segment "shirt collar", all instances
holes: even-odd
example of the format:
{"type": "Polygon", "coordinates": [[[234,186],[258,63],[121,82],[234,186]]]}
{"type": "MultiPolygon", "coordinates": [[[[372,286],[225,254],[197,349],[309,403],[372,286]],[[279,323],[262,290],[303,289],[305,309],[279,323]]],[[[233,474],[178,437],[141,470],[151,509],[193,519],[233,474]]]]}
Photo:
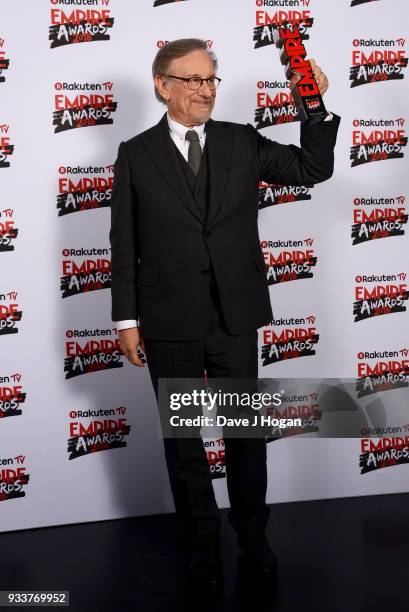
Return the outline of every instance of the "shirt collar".
{"type": "Polygon", "coordinates": [[[199,139],[203,139],[204,135],[205,127],[204,123],[198,126],[194,126],[191,128],[185,126],[176,121],[170,117],[169,113],[167,113],[167,119],[170,131],[177,138],[184,141],[186,133],[189,129],[193,129],[198,133],[199,139]]]}

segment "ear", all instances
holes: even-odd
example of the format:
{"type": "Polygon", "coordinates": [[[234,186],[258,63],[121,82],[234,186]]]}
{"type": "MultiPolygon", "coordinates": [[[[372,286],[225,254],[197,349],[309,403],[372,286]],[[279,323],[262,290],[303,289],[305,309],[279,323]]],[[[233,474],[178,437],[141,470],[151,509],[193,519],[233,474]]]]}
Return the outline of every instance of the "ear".
{"type": "Polygon", "coordinates": [[[169,101],[170,97],[170,95],[168,87],[168,82],[165,76],[161,75],[157,75],[154,79],[155,85],[159,93],[165,102],[169,101]]]}

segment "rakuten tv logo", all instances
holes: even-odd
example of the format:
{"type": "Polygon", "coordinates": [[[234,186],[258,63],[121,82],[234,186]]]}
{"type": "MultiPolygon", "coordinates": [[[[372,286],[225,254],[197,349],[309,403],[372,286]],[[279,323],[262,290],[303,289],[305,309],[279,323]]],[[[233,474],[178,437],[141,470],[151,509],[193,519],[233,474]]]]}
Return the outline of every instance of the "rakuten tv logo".
{"type": "Polygon", "coordinates": [[[409,348],[404,348],[397,351],[367,351],[358,353],[356,388],[357,396],[359,398],[381,392],[409,386],[408,378],[409,376],[409,348]]]}
{"type": "Polygon", "coordinates": [[[122,356],[123,356],[117,334],[116,329],[85,329],[83,330],[67,330],[66,333],[64,369],[66,379],[98,371],[123,367],[122,356]]]}
{"type": "Polygon", "coordinates": [[[78,411],[72,410],[69,414],[70,419],[69,426],[69,433],[68,446],[69,460],[75,459],[93,453],[107,450],[115,448],[123,448],[127,446],[127,438],[130,432],[130,426],[127,422],[126,414],[128,409],[122,406],[115,409],[78,411]]]}
{"type": "Polygon", "coordinates": [[[7,376],[0,376],[0,419],[13,416],[18,416],[22,414],[22,405],[26,399],[26,394],[23,389],[22,380],[22,373],[15,373],[7,376]]]}
{"type": "Polygon", "coordinates": [[[6,168],[10,167],[10,157],[14,152],[14,146],[11,142],[11,137],[9,136],[10,126],[7,124],[0,124],[0,168],[6,168]]]}
{"type": "Polygon", "coordinates": [[[0,458],[0,486],[0,501],[4,501],[23,497],[27,494],[24,488],[28,483],[31,476],[27,472],[26,457],[23,455],[19,455],[11,458],[0,458]]]}
{"type": "Polygon", "coordinates": [[[65,83],[57,82],[55,85],[55,91],[85,91],[85,94],[77,93],[73,95],[59,94],[54,94],[54,103],[53,124],[55,127],[54,132],[57,133],[73,129],[91,126],[113,124],[112,113],[116,112],[117,108],[117,104],[112,93],[106,93],[112,91],[113,87],[113,82],[95,83],[65,83]],[[94,91],[100,91],[103,93],[90,93],[94,91]]]}
{"type": "MultiPolygon", "coordinates": [[[[267,127],[288,123],[292,123],[301,120],[301,116],[296,105],[292,94],[289,89],[289,82],[285,81],[279,84],[281,91],[275,91],[273,94],[266,91],[258,91],[256,95],[256,102],[257,106],[254,113],[254,120],[256,129],[261,129],[267,127]]],[[[272,85],[275,86],[279,82],[258,81],[257,86],[259,90],[266,89],[272,85]]]]}
{"type": "Polygon", "coordinates": [[[361,452],[359,462],[361,474],[365,474],[376,470],[397,465],[405,464],[409,463],[409,436],[398,437],[366,438],[361,438],[361,452]]]}
{"type": "MultiPolygon", "coordinates": [[[[92,0],[91,3],[87,0],[50,0],[52,5],[64,4],[87,5],[93,5],[98,7],[97,9],[80,9],[76,8],[68,12],[65,9],[55,8],[50,9],[50,23],[49,32],[50,48],[73,44],[96,41],[106,41],[111,39],[109,33],[113,26],[114,20],[111,16],[110,9],[100,8],[97,0],[92,0]]],[[[109,5],[110,0],[101,0],[101,7],[109,5]]]]}
{"type": "Polygon", "coordinates": [[[6,56],[6,51],[4,51],[4,47],[5,39],[4,39],[0,37],[0,83],[4,83],[6,79],[5,72],[5,71],[9,69],[10,61],[6,56]]]}
{"type": "Polygon", "coordinates": [[[365,4],[370,2],[379,1],[377,0],[351,0],[351,7],[357,6],[363,4],[365,4]]]}
{"type": "Polygon", "coordinates": [[[392,127],[396,129],[375,129],[371,130],[355,129],[352,132],[352,146],[350,151],[351,167],[354,167],[377,161],[384,161],[390,159],[400,159],[404,157],[404,153],[403,149],[407,146],[408,139],[404,127],[406,119],[399,118],[395,120],[375,120],[371,119],[367,120],[354,120],[353,123],[354,128],[374,127],[392,127]]]}
{"type": "Polygon", "coordinates": [[[22,311],[17,300],[18,294],[15,290],[5,294],[0,294],[0,335],[5,335],[18,333],[19,330],[18,325],[22,318],[22,311]]]}
{"type": "MultiPolygon", "coordinates": [[[[168,44],[171,41],[167,40],[160,39],[156,41],[156,47],[158,48],[162,48],[168,44]]],[[[208,49],[212,49],[214,42],[213,40],[207,39],[205,41],[208,49]]]]}
{"type": "Polygon", "coordinates": [[[312,0],[256,0],[256,6],[261,8],[256,10],[255,19],[256,24],[253,30],[254,49],[274,44],[273,34],[275,29],[283,24],[290,24],[298,26],[302,40],[309,40],[309,32],[313,24],[314,20],[311,14],[310,5],[312,5],[312,0]],[[274,12],[265,9],[272,9],[275,7],[298,7],[298,11],[292,8],[289,10],[278,10],[274,12]]]}
{"type": "Polygon", "coordinates": [[[312,315],[304,318],[293,318],[273,320],[270,326],[262,330],[263,343],[261,349],[261,353],[262,365],[265,366],[286,360],[308,356],[312,356],[316,354],[315,348],[319,341],[319,335],[315,324],[316,320],[316,316],[312,315]]]}
{"type": "Polygon", "coordinates": [[[382,275],[358,275],[355,279],[355,301],[353,307],[354,321],[357,322],[382,315],[397,313],[406,312],[406,302],[409,296],[406,281],[406,273],[398,273],[400,274],[382,275]]]}
{"type": "Polygon", "coordinates": [[[18,228],[15,226],[14,211],[15,210],[7,208],[7,209],[0,210],[0,252],[7,252],[14,251],[15,245],[15,241],[18,235],[18,228]]]}
{"type": "Polygon", "coordinates": [[[314,251],[314,238],[305,238],[304,240],[268,241],[262,241],[261,244],[265,261],[266,267],[267,280],[269,285],[274,285],[295,280],[313,278],[313,270],[317,263],[317,258],[314,251]]]}
{"type": "Polygon", "coordinates": [[[352,244],[355,245],[377,239],[396,236],[401,236],[405,235],[405,226],[408,221],[408,216],[405,205],[406,196],[398,196],[393,198],[354,198],[353,223],[351,232],[352,244]]]}
{"type": "Polygon", "coordinates": [[[369,39],[354,39],[353,43],[352,60],[352,65],[350,69],[350,74],[351,88],[362,85],[393,80],[401,80],[405,77],[403,70],[408,66],[408,59],[405,54],[405,50],[402,48],[405,44],[405,38],[398,38],[390,40],[381,39],[377,40],[369,39]],[[373,47],[388,47],[388,49],[377,50],[373,47]],[[357,47],[365,47],[365,50],[357,50],[357,47]],[[390,47],[397,47],[391,51],[390,47]]]}
{"type": "Polygon", "coordinates": [[[109,207],[112,193],[114,174],[114,167],[112,163],[111,165],[96,167],[89,166],[87,167],[75,166],[60,166],[58,170],[60,176],[58,180],[58,190],[57,201],[58,217],[77,212],[81,212],[98,208],[109,207]]]}
{"type": "Polygon", "coordinates": [[[62,275],[60,281],[61,298],[65,298],[84,293],[101,289],[106,289],[111,287],[111,270],[110,249],[104,248],[91,248],[69,249],[67,248],[62,250],[62,275]]]}
{"type": "Polygon", "coordinates": [[[262,209],[271,206],[288,203],[311,200],[311,196],[310,191],[313,187],[313,185],[309,186],[291,186],[265,183],[261,181],[259,184],[259,209],[262,209]]]}

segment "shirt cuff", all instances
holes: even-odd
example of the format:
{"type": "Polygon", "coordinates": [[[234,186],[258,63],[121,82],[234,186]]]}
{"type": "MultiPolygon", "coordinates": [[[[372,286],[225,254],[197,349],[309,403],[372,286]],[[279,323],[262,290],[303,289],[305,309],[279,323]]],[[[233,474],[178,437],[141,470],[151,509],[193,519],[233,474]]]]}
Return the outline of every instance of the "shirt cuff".
{"type": "Polygon", "coordinates": [[[121,331],[122,330],[132,328],[139,326],[139,322],[136,320],[120,320],[122,321],[113,322],[116,326],[117,331],[121,331]]]}

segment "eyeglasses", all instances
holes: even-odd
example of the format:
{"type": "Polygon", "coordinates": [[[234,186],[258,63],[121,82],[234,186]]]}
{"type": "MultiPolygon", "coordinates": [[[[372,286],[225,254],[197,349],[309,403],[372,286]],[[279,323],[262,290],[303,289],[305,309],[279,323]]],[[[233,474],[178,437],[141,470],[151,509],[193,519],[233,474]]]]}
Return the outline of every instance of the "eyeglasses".
{"type": "Polygon", "coordinates": [[[195,76],[191,77],[180,77],[168,74],[167,77],[176,79],[181,80],[186,82],[187,86],[190,90],[199,90],[203,84],[203,82],[206,82],[209,88],[213,90],[217,89],[222,79],[218,77],[214,76],[204,79],[195,76]]]}

